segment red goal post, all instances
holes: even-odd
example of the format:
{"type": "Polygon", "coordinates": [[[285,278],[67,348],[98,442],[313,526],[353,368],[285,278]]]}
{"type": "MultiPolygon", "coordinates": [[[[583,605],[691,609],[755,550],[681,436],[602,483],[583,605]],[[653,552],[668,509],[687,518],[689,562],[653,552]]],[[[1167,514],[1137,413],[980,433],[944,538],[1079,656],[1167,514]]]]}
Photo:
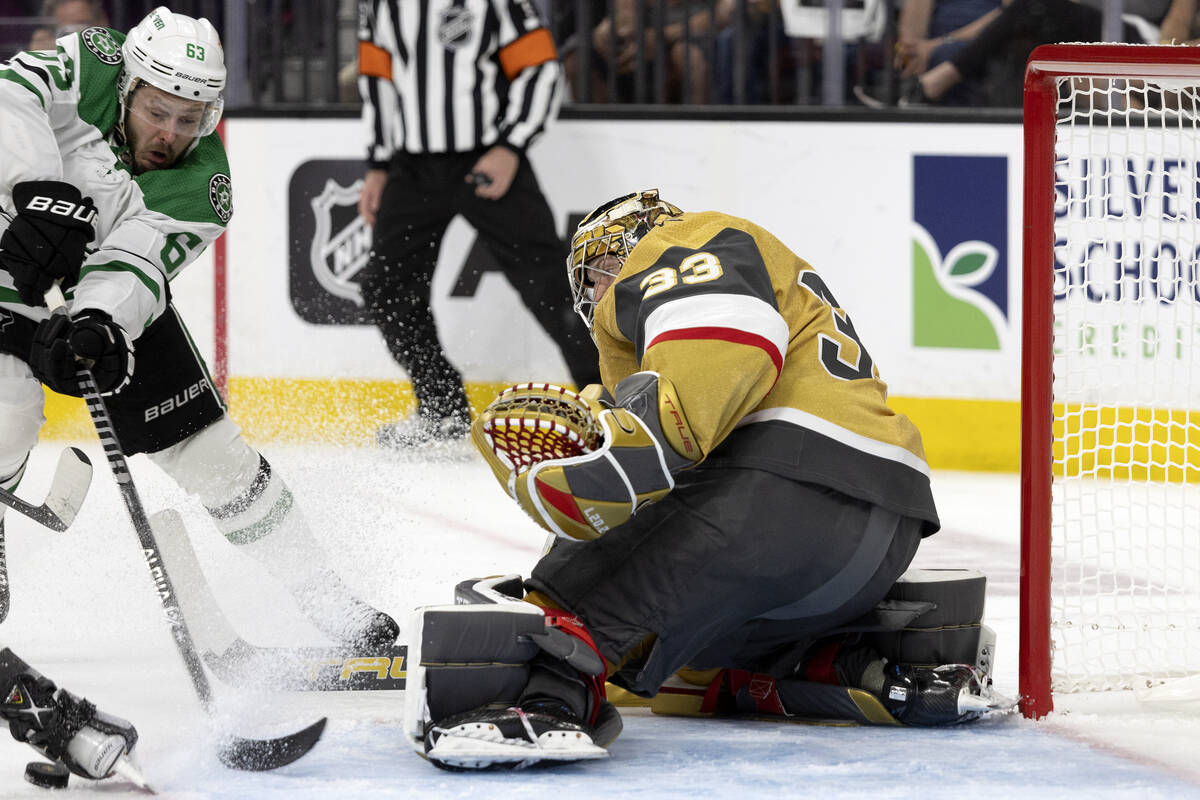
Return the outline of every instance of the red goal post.
{"type": "Polygon", "coordinates": [[[1200,607],[1194,594],[1200,581],[1200,510],[1191,487],[1200,480],[1200,379],[1200,266],[1200,249],[1188,228],[1200,230],[1200,47],[1116,45],[1050,45],[1037,48],[1028,59],[1024,90],[1024,222],[1019,689],[1023,714],[1039,718],[1052,710],[1055,691],[1142,688],[1200,670],[1200,607]],[[1065,605],[1073,615],[1086,605],[1079,618],[1059,619],[1065,605]]]}

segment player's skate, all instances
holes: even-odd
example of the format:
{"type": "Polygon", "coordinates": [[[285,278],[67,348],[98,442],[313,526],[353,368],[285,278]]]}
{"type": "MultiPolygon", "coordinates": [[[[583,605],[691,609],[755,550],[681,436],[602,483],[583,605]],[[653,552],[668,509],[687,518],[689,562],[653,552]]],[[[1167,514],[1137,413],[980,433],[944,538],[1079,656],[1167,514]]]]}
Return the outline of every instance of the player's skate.
{"type": "Polygon", "coordinates": [[[399,634],[399,627],[391,617],[356,598],[335,574],[326,571],[320,577],[294,592],[298,607],[321,632],[335,641],[357,650],[369,650],[387,647],[394,644],[399,634]]]}
{"type": "Polygon", "coordinates": [[[1,688],[0,717],[7,720],[13,737],[28,744],[46,757],[60,762],[72,772],[86,778],[97,780],[118,774],[143,787],[147,786],[132,759],[132,751],[139,737],[134,726],[127,721],[100,711],[91,703],[55,686],[53,682],[39,675],[25,672],[15,676],[1,688]]]}
{"type": "Polygon", "coordinates": [[[427,445],[456,443],[464,441],[470,432],[470,419],[464,415],[453,415],[441,417],[417,412],[402,420],[384,425],[376,433],[377,444],[381,447],[389,449],[404,449],[422,447],[427,445]]]}
{"type": "Polygon", "coordinates": [[[929,726],[952,724],[976,719],[988,712],[999,709],[1003,703],[993,696],[989,688],[982,684],[979,675],[973,667],[963,664],[942,665],[934,668],[893,663],[884,666],[884,681],[880,696],[885,706],[895,719],[908,725],[929,726]]]}
{"type": "Polygon", "coordinates": [[[522,707],[499,709],[485,707],[458,714],[441,721],[427,724],[424,739],[425,757],[439,767],[452,770],[519,769],[537,764],[606,758],[609,752],[597,742],[598,730],[602,730],[606,715],[615,715],[617,711],[610,705],[601,710],[597,728],[589,727],[562,705],[540,702],[522,707]]]}

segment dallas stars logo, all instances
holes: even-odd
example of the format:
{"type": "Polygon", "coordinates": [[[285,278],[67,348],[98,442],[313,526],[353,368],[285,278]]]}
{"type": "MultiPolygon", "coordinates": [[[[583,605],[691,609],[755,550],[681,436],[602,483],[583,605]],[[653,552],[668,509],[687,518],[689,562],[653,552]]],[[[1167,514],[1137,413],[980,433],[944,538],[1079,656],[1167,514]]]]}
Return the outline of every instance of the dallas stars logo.
{"type": "Polygon", "coordinates": [[[226,223],[231,219],[233,211],[231,183],[229,176],[217,172],[210,180],[209,189],[209,198],[214,211],[221,220],[226,223]]]}
{"type": "Polygon", "coordinates": [[[122,62],[121,49],[115,42],[107,30],[101,27],[90,27],[81,33],[82,40],[86,48],[98,59],[107,64],[114,65],[122,62]]]}

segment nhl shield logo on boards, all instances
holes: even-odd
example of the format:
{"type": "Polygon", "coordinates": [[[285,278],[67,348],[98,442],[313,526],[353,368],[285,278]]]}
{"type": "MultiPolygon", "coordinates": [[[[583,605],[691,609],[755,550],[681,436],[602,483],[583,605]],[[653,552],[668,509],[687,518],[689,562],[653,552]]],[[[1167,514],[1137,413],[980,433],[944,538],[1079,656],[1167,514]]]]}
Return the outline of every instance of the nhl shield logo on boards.
{"type": "Polygon", "coordinates": [[[345,188],[330,177],[321,193],[311,200],[315,226],[310,249],[310,261],[313,274],[320,286],[330,294],[352,302],[361,308],[364,304],[357,276],[368,262],[372,239],[372,231],[356,211],[363,184],[361,179],[345,188]]]}

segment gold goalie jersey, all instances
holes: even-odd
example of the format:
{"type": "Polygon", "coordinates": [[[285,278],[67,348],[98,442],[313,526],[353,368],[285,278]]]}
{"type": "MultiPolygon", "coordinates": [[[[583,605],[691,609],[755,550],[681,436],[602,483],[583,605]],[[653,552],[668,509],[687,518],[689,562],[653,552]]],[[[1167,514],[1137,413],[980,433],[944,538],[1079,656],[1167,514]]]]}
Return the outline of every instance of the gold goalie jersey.
{"type": "Polygon", "coordinates": [[[604,386],[613,387],[636,371],[655,371],[671,381],[707,462],[759,468],[797,480],[828,486],[843,493],[925,521],[925,536],[939,528],[920,434],[911,421],[886,406],[886,386],[850,320],[817,272],[768,232],[746,220],[715,212],[698,212],[671,218],[642,237],[596,308],[594,328],[604,386]]]}

